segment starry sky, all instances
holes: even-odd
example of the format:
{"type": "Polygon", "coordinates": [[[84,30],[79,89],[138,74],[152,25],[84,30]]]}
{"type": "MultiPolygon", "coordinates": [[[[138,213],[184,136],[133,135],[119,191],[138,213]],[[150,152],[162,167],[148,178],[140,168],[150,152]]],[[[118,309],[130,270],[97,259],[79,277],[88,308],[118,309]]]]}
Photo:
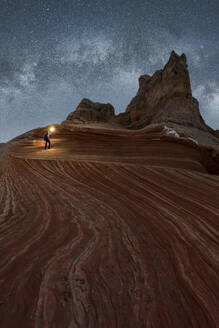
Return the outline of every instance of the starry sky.
{"type": "Polygon", "coordinates": [[[123,112],[138,88],[138,77],[143,74],[153,74],[155,70],[162,69],[173,49],[179,54],[184,52],[187,57],[193,94],[200,101],[200,110],[207,124],[219,130],[219,0],[87,0],[0,0],[0,142],[4,142],[24,132],[40,126],[63,121],[69,113],[75,109],[82,98],[88,98],[92,100],[112,104],[115,108],[116,113],[123,112]]]}

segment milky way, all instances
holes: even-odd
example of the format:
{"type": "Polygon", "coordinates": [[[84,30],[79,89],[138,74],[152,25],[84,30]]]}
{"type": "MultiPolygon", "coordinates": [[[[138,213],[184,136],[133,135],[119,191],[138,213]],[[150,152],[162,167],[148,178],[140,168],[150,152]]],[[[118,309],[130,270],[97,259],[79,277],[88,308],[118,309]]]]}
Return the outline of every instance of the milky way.
{"type": "Polygon", "coordinates": [[[218,19],[219,1],[190,0],[176,1],[104,0],[47,1],[37,0],[0,0],[0,142],[6,141],[21,133],[36,127],[63,121],[68,113],[75,109],[81,99],[85,97],[95,101],[112,103],[117,113],[124,111],[127,105],[138,89],[138,77],[142,74],[153,74],[154,71],[163,67],[173,49],[180,54],[186,52],[191,79],[193,95],[199,99],[201,112],[207,124],[219,129],[219,24],[218,19]]]}

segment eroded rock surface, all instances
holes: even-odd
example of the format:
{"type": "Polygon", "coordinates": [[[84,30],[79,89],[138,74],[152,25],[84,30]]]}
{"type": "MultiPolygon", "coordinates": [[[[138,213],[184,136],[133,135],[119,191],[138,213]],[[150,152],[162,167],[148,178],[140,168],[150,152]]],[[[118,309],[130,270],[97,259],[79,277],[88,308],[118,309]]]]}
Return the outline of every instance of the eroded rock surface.
{"type": "Polygon", "coordinates": [[[130,126],[133,128],[138,128],[155,123],[172,122],[205,130],[207,129],[199,111],[199,106],[198,101],[194,98],[192,96],[189,73],[187,67],[185,53],[180,56],[173,51],[167,63],[163,69],[155,72],[152,76],[144,75],[139,78],[139,89],[136,96],[132,99],[125,112],[130,114],[130,126]]]}
{"type": "MultiPolygon", "coordinates": [[[[166,134],[162,126],[136,131],[90,128],[57,125],[51,141],[53,147],[45,152],[42,137],[45,129],[36,129],[12,140],[8,154],[0,165],[3,173],[0,177],[1,194],[0,201],[0,309],[1,327],[48,328],[79,327],[84,328],[141,327],[214,328],[219,321],[218,304],[218,262],[219,176],[207,173],[212,158],[210,152],[189,139],[176,138],[175,133],[166,134]]],[[[219,157],[214,163],[218,169],[219,157]]]]}
{"type": "Polygon", "coordinates": [[[98,122],[107,122],[112,118],[114,117],[114,109],[112,105],[110,104],[104,104],[96,102],[92,102],[91,100],[84,98],[80,103],[74,112],[71,112],[63,123],[83,123],[92,121],[93,122],[97,121],[98,122]]]}
{"type": "Polygon", "coordinates": [[[15,138],[1,148],[4,152],[0,165],[0,326],[4,328],[71,328],[166,328],[217,328],[219,320],[218,304],[219,284],[219,269],[218,265],[219,243],[219,140],[210,127],[206,126],[200,115],[197,100],[192,97],[185,55],[179,56],[173,52],[166,66],[152,76],[145,75],[140,78],[139,91],[128,107],[126,112],[115,117],[113,107],[108,104],[98,104],[85,98],[63,124],[56,124],[51,140],[52,149],[44,151],[43,136],[48,127],[35,129],[15,138]]]}
{"type": "Polygon", "coordinates": [[[179,125],[178,129],[183,125],[187,131],[187,136],[194,133],[197,128],[196,137],[204,132],[203,136],[209,133],[208,140],[213,138],[210,144],[214,144],[213,136],[218,138],[218,133],[206,125],[200,113],[198,100],[192,96],[189,73],[185,54],[179,55],[172,51],[169,59],[164,68],[155,72],[152,76],[148,75],[142,75],[139,79],[139,88],[136,95],[127,107],[126,111],[115,115],[113,106],[109,104],[105,104],[95,103],[87,99],[83,99],[75,111],[69,114],[67,118],[63,123],[66,124],[84,124],[96,122],[112,124],[130,129],[140,129],[150,125],[159,124],[164,124],[168,125],[175,124],[179,125]],[[191,128],[190,132],[188,134],[188,128],[191,128]]]}
{"type": "Polygon", "coordinates": [[[7,146],[7,144],[5,143],[0,143],[0,162],[5,153],[7,146]]]}

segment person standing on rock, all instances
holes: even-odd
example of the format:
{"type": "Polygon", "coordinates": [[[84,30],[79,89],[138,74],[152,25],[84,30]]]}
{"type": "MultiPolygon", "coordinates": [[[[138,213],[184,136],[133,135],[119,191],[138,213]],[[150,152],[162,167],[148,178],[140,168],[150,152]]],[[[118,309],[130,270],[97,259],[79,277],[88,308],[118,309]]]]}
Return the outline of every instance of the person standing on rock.
{"type": "Polygon", "coordinates": [[[45,151],[47,148],[47,142],[48,144],[48,148],[49,150],[51,146],[50,137],[51,135],[48,130],[47,132],[44,136],[45,144],[45,151]]]}

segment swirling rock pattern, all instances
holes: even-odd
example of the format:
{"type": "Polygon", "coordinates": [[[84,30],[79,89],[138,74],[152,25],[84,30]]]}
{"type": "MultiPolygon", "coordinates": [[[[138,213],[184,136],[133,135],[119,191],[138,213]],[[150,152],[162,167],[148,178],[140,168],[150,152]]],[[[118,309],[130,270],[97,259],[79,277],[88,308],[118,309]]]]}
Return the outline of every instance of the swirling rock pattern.
{"type": "Polygon", "coordinates": [[[191,327],[217,327],[219,321],[218,300],[218,257],[219,175],[209,175],[203,159],[203,153],[198,146],[190,142],[175,141],[162,135],[161,131],[154,131],[146,134],[116,131],[77,129],[73,131],[61,127],[53,139],[53,149],[44,152],[40,136],[44,133],[41,128],[14,140],[10,150],[1,165],[0,224],[0,327],[44,328],[75,327],[128,327],[132,328],[191,327]]]}

